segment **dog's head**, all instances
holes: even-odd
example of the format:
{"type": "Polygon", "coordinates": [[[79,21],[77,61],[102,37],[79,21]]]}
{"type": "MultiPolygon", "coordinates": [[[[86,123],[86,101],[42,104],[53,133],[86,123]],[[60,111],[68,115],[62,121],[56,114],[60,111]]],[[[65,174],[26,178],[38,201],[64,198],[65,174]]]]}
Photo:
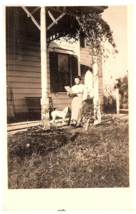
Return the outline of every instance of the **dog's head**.
{"type": "Polygon", "coordinates": [[[66,107],[63,111],[64,114],[66,115],[68,112],[69,107],[66,107]]]}
{"type": "Polygon", "coordinates": [[[65,113],[64,112],[65,116],[70,117],[71,115],[71,109],[68,107],[67,107],[63,110],[65,113]]]}
{"type": "Polygon", "coordinates": [[[65,107],[63,111],[63,112],[67,112],[68,111],[68,107],[65,107]]]}

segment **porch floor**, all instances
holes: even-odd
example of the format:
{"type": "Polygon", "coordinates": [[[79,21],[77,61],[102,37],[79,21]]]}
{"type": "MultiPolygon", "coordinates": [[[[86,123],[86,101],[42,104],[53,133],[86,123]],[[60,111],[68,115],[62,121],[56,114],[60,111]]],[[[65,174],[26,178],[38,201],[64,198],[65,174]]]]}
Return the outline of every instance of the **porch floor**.
{"type": "Polygon", "coordinates": [[[33,127],[39,125],[41,121],[39,120],[37,121],[29,121],[23,122],[13,123],[7,124],[7,133],[10,134],[14,134],[21,131],[22,133],[22,131],[26,131],[29,127],[33,127]]]}
{"type": "MultiPolygon", "coordinates": [[[[41,124],[41,120],[36,120],[38,121],[29,121],[23,122],[13,123],[7,124],[7,132],[10,136],[10,134],[14,134],[18,132],[27,131],[28,128],[31,127],[37,126],[41,124]]],[[[119,119],[122,120],[129,120],[129,115],[127,114],[119,114],[119,119]]],[[[117,114],[113,114],[112,113],[113,117],[117,117],[117,114]]],[[[65,128],[69,126],[65,124],[64,126],[65,128]]]]}

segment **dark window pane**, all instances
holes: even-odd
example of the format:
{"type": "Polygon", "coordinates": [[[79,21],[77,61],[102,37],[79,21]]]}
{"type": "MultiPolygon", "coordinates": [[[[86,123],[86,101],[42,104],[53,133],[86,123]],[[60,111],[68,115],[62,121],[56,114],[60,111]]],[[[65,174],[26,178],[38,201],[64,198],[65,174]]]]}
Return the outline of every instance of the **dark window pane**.
{"type": "Polygon", "coordinates": [[[85,48],[85,43],[84,36],[81,36],[80,39],[80,46],[81,48],[85,48]]]}
{"type": "Polygon", "coordinates": [[[50,52],[50,80],[51,88],[51,92],[59,92],[60,90],[60,77],[58,71],[58,54],[53,52],[50,52]]]}
{"type": "Polygon", "coordinates": [[[70,86],[70,72],[69,59],[69,55],[65,54],[60,54],[51,52],[50,55],[50,78],[51,88],[51,92],[65,92],[65,90],[64,86],[70,86]]]}
{"type": "Polygon", "coordinates": [[[58,71],[61,72],[69,72],[69,56],[68,55],[58,54],[58,71]]]}
{"type": "Polygon", "coordinates": [[[75,78],[73,77],[78,75],[78,61],[76,56],[71,55],[71,67],[72,81],[72,86],[75,85],[74,79],[75,78]]]}

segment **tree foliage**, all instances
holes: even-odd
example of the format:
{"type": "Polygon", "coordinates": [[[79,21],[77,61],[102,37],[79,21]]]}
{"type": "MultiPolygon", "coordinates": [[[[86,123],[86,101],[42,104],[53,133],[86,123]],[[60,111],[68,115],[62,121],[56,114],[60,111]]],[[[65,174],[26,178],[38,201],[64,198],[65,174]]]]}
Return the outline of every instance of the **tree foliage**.
{"type": "Polygon", "coordinates": [[[122,78],[120,78],[121,84],[119,91],[119,92],[121,95],[126,97],[127,99],[128,97],[128,75],[126,75],[122,78]]]}
{"type": "Polygon", "coordinates": [[[96,14],[96,13],[92,11],[88,12],[80,12],[73,9],[71,12],[71,22],[69,30],[65,25],[65,27],[60,34],[59,37],[64,37],[66,41],[70,40],[72,38],[76,41],[83,37],[85,38],[86,44],[90,49],[90,54],[92,54],[94,56],[103,55],[104,58],[108,58],[109,49],[106,49],[105,44],[107,41],[112,47],[112,53],[114,54],[118,53],[115,42],[113,38],[113,33],[108,23],[103,19],[101,14],[96,14]]]}
{"type": "Polygon", "coordinates": [[[120,103],[120,107],[126,109],[128,109],[128,75],[126,75],[122,78],[120,78],[121,84],[120,89],[119,87],[119,92],[121,96],[120,103]]]}

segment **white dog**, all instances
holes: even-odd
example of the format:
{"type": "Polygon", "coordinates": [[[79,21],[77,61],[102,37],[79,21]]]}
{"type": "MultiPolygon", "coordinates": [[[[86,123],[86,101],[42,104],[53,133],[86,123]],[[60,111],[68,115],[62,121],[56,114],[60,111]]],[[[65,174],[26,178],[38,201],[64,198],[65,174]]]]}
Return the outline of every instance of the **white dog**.
{"type": "Polygon", "coordinates": [[[67,107],[62,111],[54,111],[51,113],[52,119],[52,123],[55,124],[55,120],[57,116],[58,117],[62,118],[62,121],[64,125],[64,121],[69,109],[69,107],[67,107]]]}

